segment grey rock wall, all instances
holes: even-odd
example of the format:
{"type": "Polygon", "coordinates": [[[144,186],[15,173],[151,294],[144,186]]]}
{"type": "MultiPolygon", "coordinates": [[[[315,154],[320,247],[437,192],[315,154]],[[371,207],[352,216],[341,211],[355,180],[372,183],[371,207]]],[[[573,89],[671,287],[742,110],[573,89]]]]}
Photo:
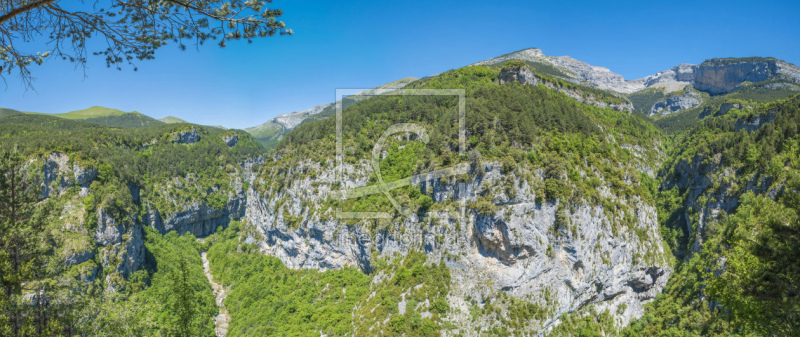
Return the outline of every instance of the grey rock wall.
{"type": "MultiPolygon", "coordinates": [[[[622,325],[643,314],[643,305],[660,293],[672,271],[664,259],[655,207],[637,200],[626,203],[634,221],[629,229],[619,228],[620,219],[604,210],[602,205],[580,204],[567,207],[566,220],[570,229],[555,230],[558,202],[537,203],[532,189],[525,180],[512,175],[515,194],[493,194],[497,210],[488,215],[455,205],[455,213],[439,212],[396,218],[386,223],[367,220],[348,222],[337,218],[322,205],[331,193],[334,171],[321,169],[318,164],[305,163],[296,168],[312,167],[319,171],[316,178],[292,181],[288,190],[266,196],[253,190],[248,192],[246,218],[258,233],[247,241],[259,244],[263,253],[278,257],[290,268],[337,269],[347,265],[356,266],[369,273],[373,255],[392,256],[418,250],[425,252],[431,261],[445,260],[454,276],[453,292],[462,298],[484,299],[499,291],[524,299],[542,299],[545,292],[552,294],[551,307],[554,313],[540,324],[542,328],[554,325],[561,314],[574,311],[590,304],[615,310],[625,304],[617,318],[622,325]],[[286,214],[299,217],[303,221],[292,225],[284,218],[286,214]]],[[[485,174],[460,184],[456,178],[427,180],[418,178],[413,183],[439,203],[460,204],[452,200],[464,200],[466,205],[507,178],[509,174],[501,174],[500,163],[484,163],[485,174]]],[[[345,188],[367,185],[367,163],[346,166],[345,188]]],[[[471,324],[457,319],[455,324],[471,324]]],[[[614,198],[607,189],[603,195],[614,198]]],[[[532,173],[541,179],[541,171],[532,173]]]]}
{"type": "Polygon", "coordinates": [[[682,111],[696,106],[702,104],[702,99],[698,93],[692,90],[687,88],[685,93],[656,101],[649,113],[650,116],[659,115],[663,116],[682,111]]]}
{"type": "Polygon", "coordinates": [[[597,98],[590,93],[583,92],[573,87],[561,85],[541,78],[534,73],[527,66],[520,69],[504,69],[499,75],[498,82],[502,84],[513,82],[519,82],[523,84],[537,85],[541,84],[556,91],[563,93],[579,102],[589,105],[605,108],[610,108],[619,111],[633,112],[633,105],[627,100],[619,104],[606,102],[597,98]]]}

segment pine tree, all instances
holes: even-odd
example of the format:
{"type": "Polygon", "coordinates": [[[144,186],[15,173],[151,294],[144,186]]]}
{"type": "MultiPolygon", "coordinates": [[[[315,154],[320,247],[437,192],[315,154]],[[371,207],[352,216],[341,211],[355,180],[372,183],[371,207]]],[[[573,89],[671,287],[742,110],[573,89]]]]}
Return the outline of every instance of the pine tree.
{"type": "Polygon", "coordinates": [[[179,259],[178,269],[173,271],[172,278],[172,295],[170,308],[174,315],[175,319],[176,336],[186,337],[193,336],[192,319],[195,313],[193,293],[190,281],[188,266],[188,261],[183,258],[179,259]]]}
{"type": "Polygon", "coordinates": [[[20,335],[35,331],[39,335],[47,332],[50,318],[46,313],[47,293],[40,287],[34,287],[29,284],[43,275],[46,251],[44,240],[44,220],[48,214],[47,206],[42,207],[39,202],[40,188],[26,180],[25,173],[24,158],[15,150],[6,151],[0,155],[0,282],[6,303],[3,307],[0,317],[5,320],[4,334],[20,335]],[[29,301],[23,295],[23,289],[32,294],[29,301]]]}

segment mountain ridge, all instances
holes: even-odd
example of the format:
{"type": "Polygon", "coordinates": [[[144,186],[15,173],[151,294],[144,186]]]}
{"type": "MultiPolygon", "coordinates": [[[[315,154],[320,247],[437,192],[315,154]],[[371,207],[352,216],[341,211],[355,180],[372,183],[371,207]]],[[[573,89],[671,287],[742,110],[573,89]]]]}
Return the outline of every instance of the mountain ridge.
{"type": "Polygon", "coordinates": [[[529,48],[471,64],[472,65],[491,65],[513,60],[520,60],[544,63],[561,69],[568,75],[562,78],[579,84],[588,84],[600,89],[609,90],[622,94],[631,94],[652,87],[664,87],[668,93],[680,90],[689,85],[695,86],[697,90],[708,91],[713,94],[727,93],[734,89],[739,84],[746,81],[757,82],[781,76],[785,80],[796,84],[800,83],[800,67],[781,60],[769,57],[719,58],[709,59],[699,64],[682,63],[672,68],[638,79],[627,79],[605,67],[592,65],[568,56],[549,56],[544,54],[540,48],[529,48]],[[716,77],[708,75],[713,67],[721,67],[721,74],[716,77]],[[747,69],[740,69],[741,64],[755,64],[747,69]],[[726,75],[729,81],[724,81],[726,75]],[[735,76],[740,72],[741,76],[735,76]]]}
{"type": "MultiPolygon", "coordinates": [[[[249,133],[269,148],[274,147],[277,142],[281,140],[284,135],[311,117],[332,109],[334,103],[330,103],[315,106],[309,109],[279,115],[261,124],[251,127],[243,129],[249,133]]],[[[418,79],[414,77],[406,77],[379,86],[372,89],[386,89],[388,90],[401,88],[418,79]]]]}

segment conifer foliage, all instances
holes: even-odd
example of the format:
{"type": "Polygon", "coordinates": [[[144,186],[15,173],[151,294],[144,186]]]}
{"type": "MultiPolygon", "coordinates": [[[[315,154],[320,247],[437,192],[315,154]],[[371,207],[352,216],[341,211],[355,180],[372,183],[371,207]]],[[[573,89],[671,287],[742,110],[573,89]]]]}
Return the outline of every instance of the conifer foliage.
{"type": "Polygon", "coordinates": [[[49,210],[48,203],[39,203],[39,188],[25,178],[24,158],[15,150],[3,152],[0,156],[0,281],[2,285],[2,294],[0,298],[0,335],[48,334],[53,328],[49,311],[47,284],[32,282],[42,277],[48,268],[44,243],[47,239],[43,230],[45,218],[49,210]]]}

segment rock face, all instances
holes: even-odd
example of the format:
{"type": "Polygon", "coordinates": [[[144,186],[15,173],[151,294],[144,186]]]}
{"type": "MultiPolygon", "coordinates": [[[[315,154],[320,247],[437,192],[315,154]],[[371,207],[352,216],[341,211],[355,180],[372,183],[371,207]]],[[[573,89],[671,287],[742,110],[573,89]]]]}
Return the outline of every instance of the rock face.
{"type": "Polygon", "coordinates": [[[777,64],[773,61],[748,62],[726,63],[711,62],[707,62],[698,66],[695,81],[695,87],[699,90],[706,91],[712,94],[719,94],[729,92],[742,82],[746,81],[753,82],[758,82],[766,80],[777,73],[777,64]]]}
{"type": "MultiPolygon", "coordinates": [[[[224,204],[215,208],[203,202],[195,200],[185,204],[181,204],[168,213],[162,213],[147,201],[145,207],[147,211],[142,219],[142,223],[155,229],[164,234],[174,230],[182,235],[188,232],[197,237],[204,237],[213,233],[219,226],[226,227],[230,220],[238,219],[244,216],[246,203],[242,180],[238,175],[231,175],[231,189],[226,192],[219,188],[215,193],[227,193],[224,204]]],[[[249,166],[244,164],[242,165],[247,173],[253,167],[251,162],[249,166]]],[[[179,186],[183,189],[188,186],[179,186]]],[[[174,202],[172,199],[167,202],[174,202]]]]}
{"type": "Polygon", "coordinates": [[[688,64],[680,64],[674,68],[656,73],[657,74],[649,76],[640,79],[628,81],[630,84],[642,85],[642,89],[651,87],[664,88],[666,93],[677,91],[689,86],[693,85],[695,74],[694,74],[696,65],[688,64]]]}
{"type": "Polygon", "coordinates": [[[676,95],[656,101],[649,113],[650,116],[657,115],[663,116],[681,111],[701,104],[702,99],[698,93],[692,90],[687,88],[685,92],[680,95],[676,95]]]}
{"type": "Polygon", "coordinates": [[[99,253],[101,264],[103,268],[111,266],[125,278],[135,271],[144,262],[144,246],[141,226],[133,224],[121,224],[102,209],[97,209],[98,222],[95,234],[95,240],[98,246],[99,253]]]}
{"type": "Polygon", "coordinates": [[[640,79],[628,80],[604,67],[593,66],[566,56],[555,57],[544,55],[540,49],[532,48],[472,64],[476,65],[490,65],[512,60],[522,60],[543,63],[558,68],[567,75],[561,79],[602,89],[628,94],[650,87],[664,87],[667,93],[680,90],[688,85],[698,90],[714,94],[727,93],[737,89],[742,82],[757,82],[778,78],[786,82],[766,84],[768,88],[779,88],[800,89],[800,67],[780,60],[769,58],[756,58],[710,59],[699,65],[683,64],[640,79]]]}
{"type": "MultiPolygon", "coordinates": [[[[369,273],[374,254],[385,256],[403,255],[413,249],[424,251],[434,261],[444,259],[454,276],[453,293],[464,299],[467,295],[480,302],[501,290],[517,298],[540,299],[547,293],[552,298],[544,303],[554,313],[541,323],[543,328],[556,324],[559,316],[591,304],[621,312],[619,318],[624,324],[643,313],[643,305],[662,290],[672,270],[664,259],[655,208],[638,200],[628,204],[634,230],[620,229],[616,216],[605,211],[602,205],[576,205],[565,209],[556,202],[537,203],[532,188],[522,176],[530,174],[542,178],[541,170],[516,174],[501,173],[501,163],[484,163],[484,175],[472,177],[466,184],[454,178],[442,179],[422,176],[411,183],[426,192],[438,203],[464,201],[465,205],[501,182],[511,179],[514,192],[494,196],[495,211],[484,213],[464,208],[463,213],[434,212],[397,219],[373,229],[370,221],[349,224],[316,206],[330,196],[335,170],[321,168],[318,163],[304,163],[295,168],[298,172],[312,168],[318,173],[315,179],[308,178],[287,182],[288,189],[280,192],[272,191],[265,195],[251,189],[248,193],[246,216],[248,223],[254,226],[258,234],[248,239],[261,247],[263,253],[278,257],[290,268],[336,269],[351,264],[369,273]],[[557,220],[569,229],[556,229],[557,220]],[[302,221],[291,221],[288,216],[296,217],[302,221]]],[[[344,165],[347,178],[342,185],[346,188],[367,185],[369,163],[361,162],[354,165],[344,165]]],[[[603,195],[614,199],[606,189],[603,195]]],[[[455,324],[470,324],[468,319],[455,324]]]]}
{"type": "Polygon", "coordinates": [[[65,265],[70,266],[77,265],[87,261],[94,258],[94,251],[83,251],[85,252],[80,252],[67,256],[64,261],[65,265]]]}
{"type": "Polygon", "coordinates": [[[95,240],[98,245],[105,246],[111,244],[116,244],[122,242],[122,236],[125,231],[123,224],[117,224],[116,220],[102,209],[97,210],[97,228],[95,232],[95,240]]]}
{"type": "Polygon", "coordinates": [[[563,93],[579,102],[589,105],[600,107],[607,107],[619,111],[633,112],[633,106],[630,102],[626,100],[620,103],[615,103],[607,102],[597,98],[593,94],[584,92],[570,86],[566,86],[550,81],[548,81],[538,76],[527,67],[523,67],[516,69],[505,69],[500,72],[498,80],[500,84],[512,82],[519,82],[523,84],[528,84],[535,85],[542,84],[549,88],[563,93]]]}
{"type": "Polygon", "coordinates": [[[544,55],[540,49],[532,48],[476,63],[472,65],[489,65],[504,62],[510,60],[522,60],[543,63],[551,65],[564,71],[569,77],[563,79],[579,84],[583,84],[593,86],[602,89],[623,93],[629,93],[640,90],[644,88],[641,83],[629,83],[620,75],[612,72],[607,68],[592,65],[572,58],[568,56],[555,57],[544,55]]]}
{"type": "Polygon", "coordinates": [[[524,84],[537,84],[541,82],[540,78],[537,77],[530,68],[526,67],[514,69],[505,69],[500,72],[498,80],[500,84],[504,84],[514,82],[518,82],[524,84]]]}
{"type": "Polygon", "coordinates": [[[727,102],[721,104],[719,110],[715,115],[716,116],[721,116],[727,114],[730,110],[735,109],[741,110],[746,109],[753,109],[754,107],[750,105],[748,105],[741,103],[737,103],[727,102]]]}
{"type": "Polygon", "coordinates": [[[69,156],[61,152],[51,152],[44,160],[42,167],[42,180],[43,186],[41,194],[41,198],[45,198],[58,195],[68,188],[74,186],[88,187],[97,176],[98,172],[96,168],[86,168],[78,164],[69,165],[70,161],[69,156]]]}
{"type": "Polygon", "coordinates": [[[177,133],[173,136],[172,143],[188,144],[192,144],[198,142],[201,138],[196,129],[192,128],[191,130],[184,130],[177,133]]]}
{"type": "Polygon", "coordinates": [[[239,140],[239,136],[235,134],[231,135],[227,135],[225,137],[224,135],[222,139],[228,147],[233,147],[237,144],[239,140]]]}
{"type": "Polygon", "coordinates": [[[697,66],[696,75],[694,81],[694,85],[696,89],[708,92],[712,94],[728,93],[734,90],[743,82],[758,82],[777,77],[796,83],[800,82],[800,69],[796,66],[780,60],[769,58],[746,58],[742,59],[711,59],[697,66]]]}
{"type": "Polygon", "coordinates": [[[767,112],[769,113],[755,115],[749,118],[743,119],[738,119],[734,127],[736,131],[744,130],[749,131],[753,131],[758,129],[765,124],[773,121],[776,116],[776,112],[774,111],[767,112]]]}
{"type": "Polygon", "coordinates": [[[158,230],[163,234],[165,234],[173,230],[182,235],[188,232],[197,237],[204,237],[215,232],[218,226],[226,227],[231,219],[238,219],[244,216],[245,198],[243,194],[231,196],[225,208],[221,209],[215,209],[203,203],[195,202],[178,212],[162,215],[157,210],[148,207],[148,211],[143,220],[145,224],[158,230]]]}

